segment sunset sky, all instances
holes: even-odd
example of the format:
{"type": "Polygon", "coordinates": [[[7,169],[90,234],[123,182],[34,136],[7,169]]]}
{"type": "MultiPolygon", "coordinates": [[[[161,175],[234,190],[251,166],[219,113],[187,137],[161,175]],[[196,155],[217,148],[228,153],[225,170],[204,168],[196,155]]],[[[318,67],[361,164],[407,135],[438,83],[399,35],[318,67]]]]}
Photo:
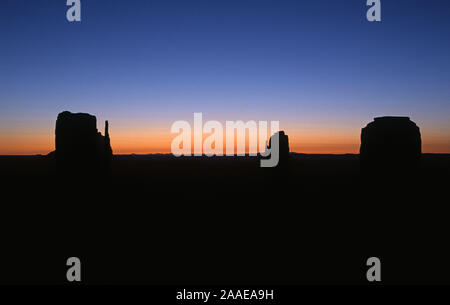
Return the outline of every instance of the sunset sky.
{"type": "Polygon", "coordinates": [[[109,120],[113,153],[170,153],[170,142],[176,135],[170,133],[171,124],[179,119],[193,122],[193,112],[202,112],[204,120],[226,121],[277,120],[289,136],[291,151],[307,153],[358,153],[361,128],[378,116],[389,115],[409,116],[421,129],[424,152],[450,153],[450,0],[382,0],[382,22],[369,23],[366,19],[366,0],[315,1],[257,0],[156,0],[82,0],[82,22],[69,23],[66,18],[66,0],[0,0],[0,154],[45,154],[54,149],[54,128],[57,115],[61,111],[84,112],[96,115],[98,128],[103,133],[105,119],[109,120]]]}

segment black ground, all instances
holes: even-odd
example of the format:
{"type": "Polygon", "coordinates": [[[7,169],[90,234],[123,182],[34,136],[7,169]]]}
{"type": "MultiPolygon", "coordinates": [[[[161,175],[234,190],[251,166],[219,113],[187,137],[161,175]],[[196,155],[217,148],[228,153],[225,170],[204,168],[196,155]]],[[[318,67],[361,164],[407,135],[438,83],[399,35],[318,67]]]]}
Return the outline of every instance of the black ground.
{"type": "Polygon", "coordinates": [[[66,283],[67,257],[76,256],[82,260],[83,283],[167,284],[314,284],[366,283],[366,259],[372,256],[380,257],[382,265],[382,282],[387,283],[450,283],[448,200],[450,176],[450,155],[423,154],[420,171],[415,175],[397,177],[389,173],[381,177],[360,174],[358,155],[310,155],[292,154],[290,166],[284,171],[268,168],[260,168],[258,159],[253,157],[177,158],[167,155],[139,156],[114,156],[111,175],[107,178],[89,175],[70,179],[58,176],[52,169],[52,161],[43,156],[0,157],[0,172],[2,176],[0,283],[66,283]]]}

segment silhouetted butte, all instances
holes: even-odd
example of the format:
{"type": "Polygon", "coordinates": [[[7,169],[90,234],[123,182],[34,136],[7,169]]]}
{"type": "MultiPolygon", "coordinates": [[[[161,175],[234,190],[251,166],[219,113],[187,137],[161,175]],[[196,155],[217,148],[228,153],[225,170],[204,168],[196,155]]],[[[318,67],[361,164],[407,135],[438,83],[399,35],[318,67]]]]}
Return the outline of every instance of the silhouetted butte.
{"type": "Polygon", "coordinates": [[[58,115],[56,123],[55,136],[55,148],[57,170],[59,174],[74,175],[82,174],[88,178],[88,175],[93,173],[104,174],[109,171],[112,155],[108,127],[108,121],[105,122],[105,137],[97,129],[95,116],[85,113],[73,113],[65,111],[58,115]]]}
{"type": "Polygon", "coordinates": [[[278,168],[283,167],[288,167],[289,160],[290,154],[289,143],[289,139],[287,135],[286,135],[284,131],[279,131],[272,135],[269,140],[267,147],[267,149],[271,149],[272,143],[272,141],[275,141],[275,137],[278,137],[279,147],[279,161],[277,166],[278,168]]]}
{"type": "Polygon", "coordinates": [[[376,118],[364,128],[362,128],[361,136],[360,157],[361,170],[365,174],[382,174],[389,178],[388,174],[400,175],[412,173],[418,170],[421,156],[421,136],[419,127],[408,117],[395,117],[388,116],[376,118]]]}

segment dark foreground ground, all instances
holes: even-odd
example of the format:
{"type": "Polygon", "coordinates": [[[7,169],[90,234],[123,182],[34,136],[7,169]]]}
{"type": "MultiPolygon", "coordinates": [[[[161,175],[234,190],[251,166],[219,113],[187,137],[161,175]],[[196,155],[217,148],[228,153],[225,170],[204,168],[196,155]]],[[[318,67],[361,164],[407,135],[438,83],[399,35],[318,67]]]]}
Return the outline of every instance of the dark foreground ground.
{"type": "Polygon", "coordinates": [[[105,178],[88,175],[71,179],[59,177],[52,170],[51,161],[44,157],[0,157],[1,189],[1,227],[0,283],[66,283],[67,257],[76,256],[82,260],[83,282],[109,284],[323,284],[366,283],[366,259],[372,256],[380,257],[382,265],[382,282],[387,283],[450,283],[449,215],[450,155],[423,155],[420,171],[415,175],[396,177],[390,173],[380,177],[360,175],[358,155],[306,155],[292,154],[291,164],[286,171],[259,167],[258,159],[249,157],[193,158],[177,158],[163,155],[147,156],[114,156],[111,177],[105,178]]]}

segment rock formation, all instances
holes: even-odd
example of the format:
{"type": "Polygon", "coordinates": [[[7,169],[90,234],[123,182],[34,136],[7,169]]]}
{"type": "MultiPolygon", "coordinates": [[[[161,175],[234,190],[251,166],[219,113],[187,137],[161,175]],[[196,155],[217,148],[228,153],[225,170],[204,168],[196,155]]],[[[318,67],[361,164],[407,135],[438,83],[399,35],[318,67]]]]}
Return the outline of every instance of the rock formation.
{"type": "Polygon", "coordinates": [[[55,135],[56,161],[58,172],[70,174],[83,173],[106,173],[109,169],[112,156],[108,127],[108,121],[105,122],[105,137],[98,132],[96,124],[96,117],[85,113],[73,113],[66,111],[59,114],[56,123],[55,135]]]}
{"type": "Polygon", "coordinates": [[[363,173],[390,173],[399,174],[411,172],[418,169],[421,155],[421,134],[418,126],[407,117],[379,117],[362,129],[361,135],[360,158],[361,169],[363,173]]]}
{"type": "Polygon", "coordinates": [[[287,166],[288,161],[290,156],[289,143],[289,139],[287,135],[286,135],[284,131],[280,131],[274,134],[273,134],[269,140],[267,147],[267,149],[270,149],[272,145],[272,140],[276,137],[278,137],[279,143],[279,162],[277,167],[280,167],[287,166]]]}

